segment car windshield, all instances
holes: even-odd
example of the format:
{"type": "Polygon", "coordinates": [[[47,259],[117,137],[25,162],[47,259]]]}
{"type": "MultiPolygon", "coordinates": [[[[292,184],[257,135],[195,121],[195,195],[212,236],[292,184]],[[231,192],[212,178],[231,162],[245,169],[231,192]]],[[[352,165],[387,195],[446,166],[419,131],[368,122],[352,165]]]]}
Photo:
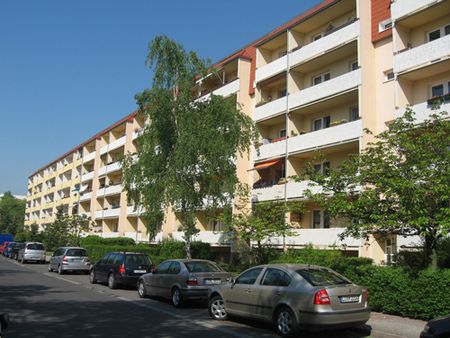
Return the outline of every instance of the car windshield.
{"type": "Polygon", "coordinates": [[[42,244],[36,243],[31,243],[33,244],[28,244],[26,248],[30,250],[44,250],[44,246],[42,244]]]}
{"type": "Polygon", "coordinates": [[[125,261],[125,265],[130,266],[136,266],[143,265],[150,266],[151,264],[150,258],[146,255],[127,255],[125,261]]]}
{"type": "Polygon", "coordinates": [[[326,286],[340,284],[348,284],[352,282],[338,275],[332,271],[326,269],[314,268],[307,268],[303,269],[299,269],[295,271],[300,275],[309,283],[314,286],[326,286]]]}
{"type": "Polygon", "coordinates": [[[86,250],[82,249],[68,249],[66,253],[67,256],[78,257],[86,257],[87,255],[87,254],[86,250]]]}
{"type": "Polygon", "coordinates": [[[211,262],[199,261],[191,261],[189,262],[184,262],[185,265],[189,272],[193,273],[194,272],[216,272],[223,271],[221,268],[211,262]]]}

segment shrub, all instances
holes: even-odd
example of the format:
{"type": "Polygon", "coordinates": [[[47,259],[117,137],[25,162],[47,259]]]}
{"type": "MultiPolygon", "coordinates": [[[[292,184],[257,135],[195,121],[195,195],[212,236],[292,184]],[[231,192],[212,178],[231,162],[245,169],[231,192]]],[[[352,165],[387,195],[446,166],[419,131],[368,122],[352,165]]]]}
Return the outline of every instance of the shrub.
{"type": "Polygon", "coordinates": [[[161,243],[160,249],[159,256],[163,257],[166,259],[168,259],[185,258],[186,256],[185,246],[184,242],[172,240],[166,240],[161,243]]]}
{"type": "Polygon", "coordinates": [[[115,245],[124,246],[131,246],[136,244],[134,240],[131,238],[125,237],[107,238],[103,238],[99,236],[95,235],[90,235],[81,239],[81,246],[85,246],[91,244],[115,245]]]}
{"type": "Polygon", "coordinates": [[[209,243],[205,243],[198,241],[193,241],[195,242],[191,242],[191,254],[192,258],[203,259],[211,259],[211,247],[209,243]]]}
{"type": "Polygon", "coordinates": [[[337,250],[321,250],[315,249],[311,246],[308,246],[303,249],[289,249],[285,252],[280,255],[277,259],[271,261],[271,263],[291,263],[304,264],[319,265],[332,268],[333,262],[342,258],[341,252],[337,250]]]}
{"type": "Polygon", "coordinates": [[[93,244],[88,244],[83,246],[87,250],[90,260],[94,263],[105,255],[110,252],[136,252],[148,254],[151,258],[154,265],[160,263],[158,256],[154,253],[158,251],[153,247],[146,245],[137,245],[129,246],[115,245],[93,244]]]}

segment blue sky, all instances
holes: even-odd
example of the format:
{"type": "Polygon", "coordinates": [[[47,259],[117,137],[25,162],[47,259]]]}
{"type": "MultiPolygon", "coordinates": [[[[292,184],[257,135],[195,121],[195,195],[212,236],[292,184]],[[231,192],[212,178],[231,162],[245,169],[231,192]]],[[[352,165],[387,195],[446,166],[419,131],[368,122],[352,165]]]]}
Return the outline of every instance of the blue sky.
{"type": "Polygon", "coordinates": [[[320,2],[319,0],[297,1],[249,0],[245,1],[183,0],[162,1],[140,0],[127,1],[113,0],[82,0],[72,1],[50,0],[0,0],[0,193],[10,190],[15,194],[26,194],[27,177],[36,170],[126,115],[135,109],[134,95],[151,85],[151,73],[144,63],[146,57],[148,42],[156,35],[164,34],[184,45],[185,49],[194,50],[201,56],[217,61],[231,54],[238,49],[320,2]]]}

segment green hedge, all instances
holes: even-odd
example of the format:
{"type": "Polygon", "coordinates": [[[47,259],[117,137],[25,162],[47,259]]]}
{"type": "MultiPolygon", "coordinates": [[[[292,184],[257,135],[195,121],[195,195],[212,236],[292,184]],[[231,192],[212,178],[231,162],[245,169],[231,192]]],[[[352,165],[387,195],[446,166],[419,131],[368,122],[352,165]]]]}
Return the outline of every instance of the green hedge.
{"type": "Polygon", "coordinates": [[[89,235],[89,236],[82,238],[80,242],[82,247],[89,245],[109,245],[132,246],[136,244],[135,241],[131,238],[125,237],[107,238],[103,238],[99,236],[95,235],[89,235]]]}

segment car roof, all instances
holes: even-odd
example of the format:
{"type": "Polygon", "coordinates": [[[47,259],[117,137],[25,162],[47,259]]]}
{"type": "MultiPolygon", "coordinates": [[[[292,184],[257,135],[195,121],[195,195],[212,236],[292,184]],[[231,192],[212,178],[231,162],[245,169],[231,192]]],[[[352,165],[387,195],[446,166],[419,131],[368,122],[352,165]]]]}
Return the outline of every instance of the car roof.
{"type": "Polygon", "coordinates": [[[66,246],[65,247],[61,247],[58,249],[80,249],[87,250],[81,247],[66,246]]]}
{"type": "Polygon", "coordinates": [[[328,270],[329,268],[317,265],[309,264],[304,264],[286,263],[278,263],[274,264],[267,264],[256,266],[255,267],[277,268],[292,269],[292,270],[303,269],[308,269],[312,268],[321,269],[326,269],[328,270]]]}
{"type": "Polygon", "coordinates": [[[210,260],[200,259],[168,259],[165,261],[176,261],[185,263],[188,262],[211,262],[210,260]]]}

